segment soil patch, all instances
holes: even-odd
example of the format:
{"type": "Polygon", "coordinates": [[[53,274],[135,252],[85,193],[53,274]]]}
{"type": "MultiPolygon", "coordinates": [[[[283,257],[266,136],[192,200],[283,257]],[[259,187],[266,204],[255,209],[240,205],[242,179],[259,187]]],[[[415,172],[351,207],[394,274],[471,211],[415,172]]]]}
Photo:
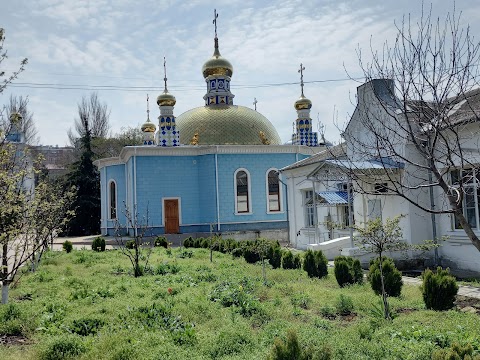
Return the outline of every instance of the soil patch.
{"type": "Polygon", "coordinates": [[[0,334],[0,345],[10,346],[27,345],[31,344],[31,340],[21,335],[6,335],[0,334]]]}
{"type": "Polygon", "coordinates": [[[407,315],[412,313],[418,310],[419,309],[409,308],[400,308],[395,310],[395,312],[398,314],[405,314],[407,315]]]}
{"type": "Polygon", "coordinates": [[[480,299],[472,298],[459,295],[456,298],[455,304],[460,311],[464,310],[465,311],[469,311],[474,312],[474,310],[477,315],[480,315],[480,299]]]}

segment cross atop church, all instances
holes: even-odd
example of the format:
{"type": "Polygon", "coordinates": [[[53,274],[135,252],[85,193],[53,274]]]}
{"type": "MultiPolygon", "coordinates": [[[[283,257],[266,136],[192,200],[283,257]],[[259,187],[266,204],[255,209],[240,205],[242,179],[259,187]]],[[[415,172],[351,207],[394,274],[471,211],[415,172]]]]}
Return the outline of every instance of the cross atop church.
{"type": "Polygon", "coordinates": [[[147,121],[150,121],[149,116],[149,111],[150,113],[149,106],[149,96],[147,93],[147,121]]]}
{"type": "Polygon", "coordinates": [[[166,59],[164,56],[164,64],[163,62],[164,70],[164,81],[165,87],[164,91],[167,92],[167,82],[166,67],[166,59]]]}
{"type": "Polygon", "coordinates": [[[304,86],[303,77],[303,70],[305,70],[305,68],[302,63],[300,64],[300,68],[297,72],[301,74],[301,79],[300,83],[301,87],[301,96],[304,96],[304,92],[303,90],[304,86]]]}
{"type": "Polygon", "coordinates": [[[214,17],[213,22],[215,30],[215,38],[217,38],[217,24],[218,12],[217,14],[216,9],[214,9],[214,17]]]}
{"type": "Polygon", "coordinates": [[[255,111],[257,110],[257,105],[256,105],[258,102],[256,98],[255,97],[253,103],[255,111]]]}

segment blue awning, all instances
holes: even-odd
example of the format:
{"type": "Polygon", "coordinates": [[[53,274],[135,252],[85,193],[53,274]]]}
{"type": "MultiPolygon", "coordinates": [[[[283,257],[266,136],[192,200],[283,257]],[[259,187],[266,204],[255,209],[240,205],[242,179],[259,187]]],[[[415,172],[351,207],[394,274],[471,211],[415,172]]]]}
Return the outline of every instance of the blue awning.
{"type": "Polygon", "coordinates": [[[339,191],[324,191],[322,192],[318,192],[317,194],[319,195],[320,199],[316,200],[319,205],[344,205],[348,204],[348,196],[347,192],[339,191]]]}

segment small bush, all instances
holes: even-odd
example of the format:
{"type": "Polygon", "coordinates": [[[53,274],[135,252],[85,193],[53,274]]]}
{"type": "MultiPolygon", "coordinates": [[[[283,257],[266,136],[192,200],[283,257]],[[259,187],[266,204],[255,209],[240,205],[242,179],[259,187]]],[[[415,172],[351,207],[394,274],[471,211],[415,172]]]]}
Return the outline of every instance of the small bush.
{"type": "Polygon", "coordinates": [[[269,357],[270,360],[308,360],[312,359],[327,360],[331,359],[332,353],[331,349],[324,346],[320,352],[316,352],[314,353],[310,347],[305,348],[300,346],[296,333],[292,330],[289,330],[287,334],[287,339],[285,343],[279,339],[275,340],[273,348],[269,357]]]}
{"type": "Polygon", "coordinates": [[[243,248],[239,247],[238,247],[234,249],[233,249],[231,253],[233,257],[243,257],[243,252],[244,252],[243,248]]]}
{"type": "Polygon", "coordinates": [[[282,252],[280,245],[276,246],[275,245],[270,247],[268,251],[267,256],[269,260],[269,264],[275,269],[280,267],[281,266],[282,252]]]}
{"type": "Polygon", "coordinates": [[[335,305],[336,311],[339,315],[343,315],[344,316],[349,315],[353,312],[354,308],[353,302],[352,298],[346,295],[342,294],[340,294],[337,300],[335,305]]]}
{"type": "Polygon", "coordinates": [[[105,239],[102,237],[97,237],[93,240],[92,245],[92,250],[97,252],[101,252],[105,251],[106,243],[105,244],[105,239]]]}
{"type": "Polygon", "coordinates": [[[328,270],[327,265],[328,265],[328,261],[321,250],[313,251],[309,249],[305,254],[303,265],[303,268],[307,273],[309,277],[316,277],[320,278],[324,277],[328,274],[328,270]]]}
{"type": "MultiPolygon", "coordinates": [[[[384,281],[385,291],[388,296],[392,297],[396,297],[400,296],[403,284],[401,272],[396,268],[392,259],[385,257],[384,256],[383,261],[382,269],[384,277],[384,281]]],[[[370,264],[369,273],[367,277],[368,280],[371,284],[372,290],[378,295],[382,295],[381,282],[380,271],[379,266],[380,262],[379,257],[375,259],[371,260],[370,264]]]]}
{"type": "Polygon", "coordinates": [[[298,253],[294,255],[293,263],[294,267],[294,269],[301,269],[302,267],[302,257],[300,253],[298,253]]]}
{"type": "Polygon", "coordinates": [[[162,236],[159,236],[155,238],[154,242],[154,246],[157,247],[164,247],[165,249],[168,248],[168,242],[166,238],[162,236]]]}
{"type": "Polygon", "coordinates": [[[134,249],[136,245],[135,240],[129,240],[125,243],[125,247],[128,249],[132,250],[134,249]]]}
{"type": "Polygon", "coordinates": [[[186,238],[183,242],[183,246],[187,248],[191,247],[195,247],[192,245],[194,245],[194,241],[192,237],[190,237],[186,238]]]}
{"type": "Polygon", "coordinates": [[[260,255],[257,248],[253,245],[250,245],[244,249],[243,256],[246,262],[249,263],[255,263],[261,260],[260,255]]]}
{"type": "Polygon", "coordinates": [[[295,269],[294,257],[293,253],[289,250],[287,250],[283,252],[282,259],[282,268],[285,269],[295,269]]]}
{"type": "Polygon", "coordinates": [[[458,343],[453,343],[451,347],[446,349],[439,349],[435,350],[432,354],[432,360],[474,360],[480,360],[480,355],[473,355],[474,350],[471,344],[461,345],[458,343]]]}
{"type": "Polygon", "coordinates": [[[422,294],[427,309],[440,310],[447,310],[453,308],[455,299],[458,291],[458,286],[454,277],[450,273],[448,268],[444,270],[440,267],[438,267],[436,273],[432,272],[429,268],[423,274],[422,294]]]}
{"type": "Polygon", "coordinates": [[[93,318],[84,318],[78,319],[73,321],[72,325],[70,327],[70,331],[75,334],[83,336],[96,335],[101,327],[104,325],[104,322],[101,320],[93,318]]]}
{"type": "Polygon", "coordinates": [[[337,282],[341,288],[342,287],[352,284],[359,283],[361,284],[363,281],[363,273],[359,259],[354,259],[350,257],[339,256],[334,259],[334,271],[337,282]]]}
{"type": "Polygon", "coordinates": [[[71,241],[67,240],[65,241],[64,241],[62,245],[63,249],[64,250],[68,253],[70,253],[73,249],[73,245],[71,241]]]}
{"type": "Polygon", "coordinates": [[[59,360],[73,358],[80,355],[86,351],[86,347],[79,341],[79,339],[73,336],[63,336],[59,337],[55,337],[51,342],[50,341],[40,354],[40,360],[59,360]]]}

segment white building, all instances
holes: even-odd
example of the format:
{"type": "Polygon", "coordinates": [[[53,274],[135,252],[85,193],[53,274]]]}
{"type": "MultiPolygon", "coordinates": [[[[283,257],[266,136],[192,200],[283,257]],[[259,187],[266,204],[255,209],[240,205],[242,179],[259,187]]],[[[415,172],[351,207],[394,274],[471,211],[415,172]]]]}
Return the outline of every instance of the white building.
{"type": "MultiPolygon", "coordinates": [[[[438,250],[438,263],[463,275],[480,275],[480,253],[473,245],[452,214],[442,214],[434,216],[421,208],[447,209],[445,192],[438,186],[426,186],[432,183],[425,158],[417,147],[418,139],[412,141],[406,130],[408,125],[405,115],[407,108],[408,116],[416,114],[414,106],[421,107],[420,103],[404,105],[394,96],[394,84],[392,80],[378,79],[366,83],[357,88],[357,106],[343,134],[345,145],[331,148],[312,157],[283,168],[282,173],[288,188],[290,240],[298,248],[316,247],[322,249],[330,259],[342,253],[349,254],[359,253],[346,250],[352,247],[351,233],[349,225],[353,220],[358,227],[370,219],[378,217],[383,219],[404,215],[400,223],[405,241],[411,244],[421,244],[426,240],[445,238],[438,250]],[[349,183],[354,190],[348,197],[349,183]],[[348,201],[350,200],[354,211],[349,211],[348,201]]],[[[458,168],[462,168],[469,180],[463,204],[464,214],[476,234],[480,236],[480,177],[475,169],[480,162],[479,151],[479,127],[475,105],[480,105],[480,89],[449,102],[448,123],[454,122],[456,136],[462,139],[455,142],[450,130],[441,127],[443,142],[439,141],[434,151],[446,153],[446,146],[461,148],[464,155],[462,166],[460,158],[443,160],[439,154],[437,164],[450,186],[456,187],[450,179],[452,175],[458,175],[458,168]]],[[[408,256],[425,260],[424,265],[432,266],[435,251],[420,253],[409,252],[408,256]]],[[[425,120],[413,122],[416,127],[413,133],[423,135],[425,120]]]]}

